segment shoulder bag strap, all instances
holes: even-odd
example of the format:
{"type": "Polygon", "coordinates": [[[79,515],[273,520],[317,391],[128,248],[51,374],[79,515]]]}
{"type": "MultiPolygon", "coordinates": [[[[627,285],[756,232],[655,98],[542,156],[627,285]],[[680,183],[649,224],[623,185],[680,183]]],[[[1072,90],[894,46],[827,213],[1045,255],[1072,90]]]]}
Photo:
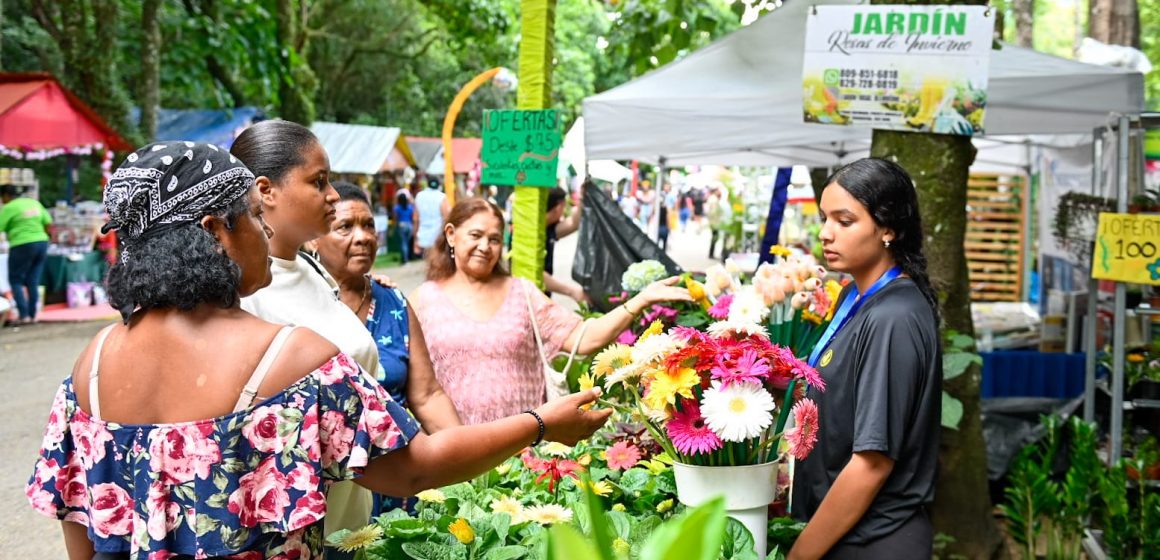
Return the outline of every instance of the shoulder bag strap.
{"type": "Polygon", "coordinates": [[[529,314],[529,319],[531,323],[537,347],[537,351],[543,363],[546,367],[550,367],[550,364],[543,352],[543,345],[534,308],[531,300],[530,291],[534,286],[528,281],[517,279],[516,281],[521,282],[521,289],[523,290],[529,314]]]}

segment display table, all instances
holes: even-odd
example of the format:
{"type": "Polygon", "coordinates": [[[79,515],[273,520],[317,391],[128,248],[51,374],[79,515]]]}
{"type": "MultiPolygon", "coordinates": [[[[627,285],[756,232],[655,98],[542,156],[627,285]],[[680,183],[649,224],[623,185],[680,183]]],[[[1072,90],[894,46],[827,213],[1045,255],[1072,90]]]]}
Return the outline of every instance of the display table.
{"type": "Polygon", "coordinates": [[[1034,351],[998,351],[981,353],[983,360],[982,381],[980,395],[983,399],[1001,397],[1042,397],[1060,399],[1070,399],[1083,394],[1085,381],[1085,358],[1083,353],[1046,353],[1034,351]]]}
{"type": "Polygon", "coordinates": [[[58,293],[65,292],[68,282],[91,282],[99,284],[103,282],[107,268],[107,264],[102,253],[94,251],[77,256],[49,255],[46,260],[42,283],[45,288],[46,293],[58,293]]]}

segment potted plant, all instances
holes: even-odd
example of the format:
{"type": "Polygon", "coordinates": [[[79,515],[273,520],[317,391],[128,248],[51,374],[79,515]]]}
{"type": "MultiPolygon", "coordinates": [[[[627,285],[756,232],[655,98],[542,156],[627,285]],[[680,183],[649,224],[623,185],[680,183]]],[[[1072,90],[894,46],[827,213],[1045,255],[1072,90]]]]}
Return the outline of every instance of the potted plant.
{"type": "Polygon", "coordinates": [[[1053,237],[1060,248],[1068,252],[1081,267],[1089,267],[1100,212],[1111,212],[1115,210],[1115,202],[1109,199],[1078,192],[1067,192],[1060,197],[1052,227],[1053,237]]]}
{"type": "Polygon", "coordinates": [[[1129,204],[1128,209],[1129,213],[1143,213],[1160,212],[1160,189],[1146,190],[1132,197],[1129,204]]]}

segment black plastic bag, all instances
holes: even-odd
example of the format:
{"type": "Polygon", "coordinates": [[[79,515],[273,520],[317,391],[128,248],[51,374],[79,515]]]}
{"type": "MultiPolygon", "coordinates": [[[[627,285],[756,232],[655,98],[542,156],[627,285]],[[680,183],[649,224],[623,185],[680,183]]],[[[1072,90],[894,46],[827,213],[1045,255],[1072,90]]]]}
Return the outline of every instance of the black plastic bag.
{"type": "Polygon", "coordinates": [[[572,270],[572,278],[584,287],[596,308],[607,311],[614,307],[608,304],[608,297],[618,295],[622,292],[621,277],[630,265],[648,259],[659,261],[671,275],[679,274],[683,270],[622,211],[616,202],[605,192],[591,183],[584,186],[583,212],[572,270]]]}

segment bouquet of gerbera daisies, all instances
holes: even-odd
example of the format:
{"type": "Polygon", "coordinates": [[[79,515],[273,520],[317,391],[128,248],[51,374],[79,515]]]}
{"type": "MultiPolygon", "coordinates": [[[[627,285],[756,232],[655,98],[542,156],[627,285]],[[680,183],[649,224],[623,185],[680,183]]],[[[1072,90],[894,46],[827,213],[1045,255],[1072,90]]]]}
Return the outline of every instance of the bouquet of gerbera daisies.
{"type": "Polygon", "coordinates": [[[712,319],[761,324],[765,327],[772,343],[792,350],[795,355],[802,358],[806,357],[819,340],[833,316],[842,285],[834,280],[826,280],[827,270],[805,258],[788,256],[788,251],[776,246],[772,250],[778,257],[777,262],[759,265],[750,283],[746,283],[738,268],[728,259],[724,266],[716,265],[706,270],[705,291],[712,303],[707,312],[712,319]]]}
{"type": "Polygon", "coordinates": [[[669,455],[685,464],[713,466],[763,464],[776,458],[783,435],[789,445],[789,452],[800,459],[807,455],[815,444],[818,421],[816,404],[805,398],[804,383],[825,390],[822,380],[814,369],[795,356],[791,349],[771,343],[765,327],[752,321],[726,320],[710,324],[705,332],[693,328],[676,326],[663,333],[659,322],[644,332],[633,346],[614,344],[596,357],[593,373],[610,388],[621,389],[628,395],[627,404],[609,403],[641,419],[669,455]],[[784,430],[791,412],[794,416],[794,428],[784,430]]]}

